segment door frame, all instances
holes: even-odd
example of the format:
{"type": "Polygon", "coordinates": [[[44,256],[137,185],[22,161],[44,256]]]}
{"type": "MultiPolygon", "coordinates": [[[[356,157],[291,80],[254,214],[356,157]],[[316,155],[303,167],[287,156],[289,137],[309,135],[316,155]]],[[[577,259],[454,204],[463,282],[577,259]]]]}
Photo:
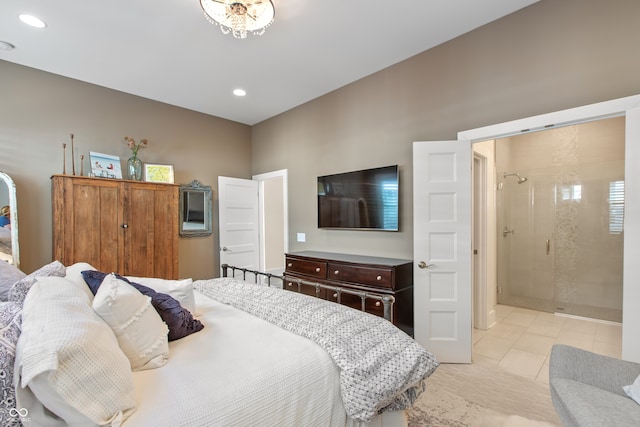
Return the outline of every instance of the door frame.
{"type": "Polygon", "coordinates": [[[472,251],[472,281],[473,285],[472,294],[472,327],[483,330],[488,329],[489,322],[488,317],[487,271],[488,253],[487,230],[487,160],[485,156],[474,151],[472,160],[473,164],[472,171],[473,182],[472,191],[472,251]]]}
{"type": "Polygon", "coordinates": [[[265,206],[269,201],[269,195],[265,193],[265,181],[277,178],[282,178],[281,196],[283,201],[282,222],[283,220],[283,243],[282,266],[281,271],[267,271],[274,274],[281,274],[284,270],[284,254],[288,252],[289,241],[288,218],[288,170],[284,169],[251,176],[253,180],[258,181],[259,213],[259,246],[260,250],[259,271],[266,271],[266,258],[267,242],[265,230],[268,225],[265,206]]]}
{"type": "Polygon", "coordinates": [[[501,138],[574,124],[621,116],[625,116],[625,204],[624,233],[623,290],[622,359],[640,362],[640,340],[635,339],[634,325],[640,324],[640,263],[635,262],[640,256],[640,219],[640,183],[640,174],[637,174],[637,166],[640,162],[640,94],[627,97],[559,111],[474,129],[458,132],[458,138],[475,142],[501,138]]]}

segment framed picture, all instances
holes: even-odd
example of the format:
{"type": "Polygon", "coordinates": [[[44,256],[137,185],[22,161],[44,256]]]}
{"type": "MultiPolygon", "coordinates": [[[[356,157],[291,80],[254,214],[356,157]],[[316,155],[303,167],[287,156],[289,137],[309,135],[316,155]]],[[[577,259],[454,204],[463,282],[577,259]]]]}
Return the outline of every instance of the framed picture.
{"type": "Polygon", "coordinates": [[[105,178],[122,179],[122,171],[119,157],[117,156],[94,152],[90,152],[91,173],[96,177],[105,178]]]}
{"type": "Polygon", "coordinates": [[[174,183],[174,169],[173,165],[160,164],[144,163],[144,177],[145,181],[149,182],[168,183],[174,183]]]}

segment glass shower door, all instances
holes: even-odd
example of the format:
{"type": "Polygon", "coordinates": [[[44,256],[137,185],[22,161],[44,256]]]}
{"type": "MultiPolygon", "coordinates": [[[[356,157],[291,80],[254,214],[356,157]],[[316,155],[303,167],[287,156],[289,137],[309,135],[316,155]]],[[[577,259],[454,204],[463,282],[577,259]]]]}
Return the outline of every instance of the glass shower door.
{"type": "Polygon", "coordinates": [[[554,267],[553,244],[554,218],[554,191],[553,174],[551,170],[521,170],[517,173],[527,181],[512,178],[509,171],[501,171],[498,177],[499,184],[497,197],[499,234],[498,239],[498,303],[550,312],[554,312],[554,267]]]}
{"type": "Polygon", "coordinates": [[[624,203],[624,161],[608,161],[579,165],[575,170],[575,179],[565,182],[559,177],[557,185],[555,279],[555,312],[616,322],[622,322],[623,223],[624,203]]]}
{"type": "Polygon", "coordinates": [[[613,118],[600,121],[555,128],[551,130],[496,140],[496,162],[500,186],[497,191],[498,226],[498,303],[621,323],[622,315],[624,216],[624,119],[613,118]]]}
{"type": "Polygon", "coordinates": [[[557,168],[521,171],[519,175],[527,177],[527,181],[519,184],[517,179],[504,178],[502,171],[498,179],[503,182],[497,196],[499,233],[498,240],[498,303],[549,312],[561,313],[616,322],[622,321],[623,224],[624,202],[624,169],[621,161],[585,164],[573,169],[564,169],[564,175],[559,175],[557,168]]]}

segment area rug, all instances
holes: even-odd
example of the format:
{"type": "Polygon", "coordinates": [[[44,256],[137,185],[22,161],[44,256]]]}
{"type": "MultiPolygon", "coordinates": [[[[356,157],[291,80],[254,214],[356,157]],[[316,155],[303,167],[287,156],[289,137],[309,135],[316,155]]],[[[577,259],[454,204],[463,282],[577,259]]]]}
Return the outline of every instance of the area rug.
{"type": "Polygon", "coordinates": [[[552,406],[547,386],[534,380],[511,374],[496,366],[475,364],[469,365],[460,365],[442,364],[427,381],[427,389],[407,413],[409,427],[439,426],[468,427],[554,427],[562,426],[552,406]]]}

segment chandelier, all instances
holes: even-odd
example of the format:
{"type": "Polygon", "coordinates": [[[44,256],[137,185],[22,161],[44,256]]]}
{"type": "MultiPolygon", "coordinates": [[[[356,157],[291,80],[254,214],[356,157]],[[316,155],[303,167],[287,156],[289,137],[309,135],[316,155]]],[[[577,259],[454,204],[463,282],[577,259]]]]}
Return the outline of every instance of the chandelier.
{"type": "Polygon", "coordinates": [[[200,0],[200,3],[207,19],[211,22],[219,26],[224,34],[231,33],[234,37],[242,39],[247,37],[247,33],[251,32],[256,35],[262,35],[267,27],[272,23],[275,15],[275,9],[271,0],[244,0],[240,1],[232,0],[200,0]]]}

